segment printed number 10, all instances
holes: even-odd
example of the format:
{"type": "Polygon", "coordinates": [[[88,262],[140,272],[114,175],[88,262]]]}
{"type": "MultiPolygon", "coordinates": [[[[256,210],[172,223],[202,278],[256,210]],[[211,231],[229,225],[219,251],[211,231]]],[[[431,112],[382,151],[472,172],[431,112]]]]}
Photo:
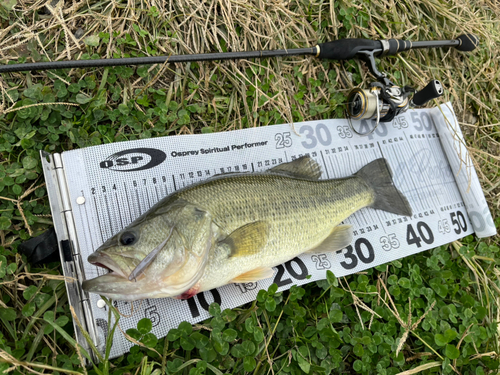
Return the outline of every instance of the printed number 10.
{"type": "MultiPolygon", "coordinates": [[[[202,292],[186,300],[188,303],[191,314],[193,318],[200,316],[200,312],[197,304],[195,299],[198,299],[198,302],[204,310],[209,311],[209,304],[204,296],[206,292],[202,292]]],[[[212,295],[215,302],[221,305],[221,298],[220,294],[217,289],[214,289],[209,291],[212,295]]]]}

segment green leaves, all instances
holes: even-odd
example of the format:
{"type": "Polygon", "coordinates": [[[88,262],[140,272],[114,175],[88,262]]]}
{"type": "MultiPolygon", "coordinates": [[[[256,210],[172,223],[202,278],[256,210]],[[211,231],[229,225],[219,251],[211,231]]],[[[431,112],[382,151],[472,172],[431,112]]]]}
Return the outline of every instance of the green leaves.
{"type": "Polygon", "coordinates": [[[448,358],[452,359],[456,359],[459,357],[460,353],[460,352],[455,346],[447,344],[445,348],[445,354],[448,358]]]}
{"type": "Polygon", "coordinates": [[[237,331],[233,329],[227,329],[223,331],[222,335],[222,339],[227,342],[231,342],[235,340],[237,336],[237,331]]]}
{"type": "Polygon", "coordinates": [[[256,348],[255,344],[251,341],[245,341],[241,344],[237,344],[232,347],[231,352],[232,355],[237,358],[241,358],[245,356],[249,356],[253,354],[256,348]]]}
{"type": "MultiPolygon", "coordinates": [[[[150,332],[152,329],[152,321],[148,318],[144,318],[139,320],[137,324],[137,328],[132,328],[127,330],[126,333],[135,340],[138,341],[147,347],[153,348],[158,344],[158,340],[154,334],[150,332]]],[[[137,356],[131,356],[129,360],[134,361],[140,357],[136,355],[137,356]]]]}
{"type": "MultiPolygon", "coordinates": [[[[10,219],[4,216],[0,216],[0,230],[8,230],[11,225],[12,224],[10,219]]],[[[2,275],[2,265],[0,265],[0,278],[4,277],[2,275]]],[[[5,267],[5,263],[4,262],[3,267],[5,267]]],[[[0,260],[1,262],[1,258],[0,260]]]]}
{"type": "Polygon", "coordinates": [[[327,280],[329,285],[332,286],[337,287],[338,285],[338,281],[335,275],[329,270],[327,270],[326,273],[327,280]]]}
{"type": "Polygon", "coordinates": [[[148,333],[150,332],[152,328],[152,324],[151,320],[147,318],[142,318],[137,324],[137,330],[139,333],[143,335],[148,333]]]}
{"type": "Polygon", "coordinates": [[[5,9],[9,11],[12,10],[17,3],[17,0],[1,0],[0,3],[1,6],[5,8],[5,9]]]}
{"type": "Polygon", "coordinates": [[[252,357],[248,356],[244,358],[243,367],[244,365],[244,371],[250,372],[254,370],[256,366],[256,360],[252,357]]]}
{"type": "MultiPolygon", "coordinates": [[[[279,303],[282,299],[281,293],[276,294],[278,288],[277,284],[273,283],[268,289],[268,291],[260,290],[257,296],[257,301],[264,304],[267,311],[271,312],[275,311],[278,301],[279,303]]],[[[294,291],[295,294],[294,299],[297,299],[299,291],[294,291]]]]}
{"type": "Polygon", "coordinates": [[[445,334],[436,334],[434,337],[436,344],[440,346],[443,346],[455,339],[457,335],[456,331],[455,331],[451,329],[447,329],[444,333],[445,334]]]}
{"type": "MultiPolygon", "coordinates": [[[[81,372],[70,313],[64,293],[55,300],[50,277],[37,277],[37,273],[60,275],[60,267],[32,265],[19,258],[18,245],[30,235],[15,201],[34,183],[43,182],[39,151],[60,152],[99,144],[192,132],[213,133],[234,129],[282,123],[344,117],[345,96],[339,88],[361,84],[366,75],[364,64],[348,61],[341,63],[299,58],[282,62],[278,71],[275,60],[259,60],[259,64],[242,62],[231,77],[232,64],[192,63],[169,68],[158,75],[160,66],[118,67],[49,71],[44,74],[4,74],[2,102],[18,111],[0,115],[0,195],[8,199],[0,199],[0,277],[2,284],[0,311],[0,348],[24,363],[41,363],[81,372]],[[58,105],[59,101],[79,104],[79,106],[58,105]],[[34,328],[21,338],[30,323],[34,328]],[[159,78],[149,87],[152,77],[159,78]]],[[[135,372],[152,375],[164,372],[172,374],[270,373],[299,374],[359,373],[396,374],[424,364],[441,362],[442,367],[430,371],[446,373],[455,359],[460,373],[483,374],[497,371],[499,358],[477,357],[477,353],[493,352],[498,345],[497,312],[498,241],[465,237],[459,250],[444,246],[344,278],[327,271],[325,280],[280,292],[276,284],[258,294],[257,302],[224,311],[215,303],[208,308],[212,318],[198,324],[184,322],[158,341],[151,321],[143,318],[128,334],[145,346],[133,346],[129,354],[97,366],[94,374],[135,372]],[[409,336],[399,356],[394,355],[404,329],[397,318],[414,325],[429,309],[428,313],[409,336]],[[388,288],[392,305],[382,283],[388,288]],[[475,265],[471,271],[464,262],[475,265]]],[[[386,38],[403,33],[413,14],[400,18],[400,8],[391,13],[367,1],[363,2],[332,2],[332,9],[325,10],[320,3],[294,3],[299,16],[306,14],[309,25],[301,41],[286,39],[297,34],[292,15],[289,31],[280,42],[285,48],[308,44],[315,35],[322,43],[331,35],[331,18],[336,19],[336,37],[386,38]]],[[[89,27],[84,30],[97,35],[84,36],[84,59],[97,58],[108,50],[120,57],[153,56],[191,48],[176,28],[183,18],[168,18],[153,6],[134,13],[136,20],[121,30],[99,32],[89,27]]],[[[64,50],[65,36],[52,29],[38,31],[42,45],[33,38],[10,50],[21,62],[58,57],[64,50]]],[[[25,10],[19,4],[14,19],[11,10],[16,0],[0,0],[0,19],[7,34],[3,38],[17,44],[25,30],[19,28],[23,21],[44,18],[42,9],[25,10]]],[[[41,187],[21,202],[22,211],[35,236],[44,230],[51,222],[46,190],[41,187]]],[[[496,124],[497,111],[483,108],[497,108],[492,80],[478,79],[469,88],[492,95],[486,107],[467,100],[464,117],[471,111],[494,117],[478,122],[496,124]]],[[[247,34],[243,25],[224,22],[218,39],[208,38],[205,51],[235,50],[234,40],[247,34]]],[[[401,72],[387,68],[393,61],[381,59],[382,68],[401,83],[415,81],[402,63],[401,72]]],[[[434,11],[448,33],[456,26],[440,20],[446,9],[434,11]]],[[[467,55],[460,63],[473,59],[477,67],[482,52],[467,55]]],[[[493,182],[498,174],[493,165],[484,175],[493,182]]],[[[409,65],[421,66],[420,55],[414,53],[409,65]]],[[[460,79],[474,76],[465,65],[460,79]]],[[[486,72],[495,71],[496,60],[486,53],[488,59],[495,62],[486,72]]],[[[105,9],[98,3],[92,5],[95,13],[105,9]]],[[[421,11],[422,4],[416,4],[415,14],[428,14],[421,11]]],[[[125,11],[120,6],[111,12],[125,11]]]]}
{"type": "Polygon", "coordinates": [[[30,156],[25,156],[22,161],[23,167],[26,169],[32,169],[36,167],[38,163],[38,159],[35,158],[30,156]]]}
{"type": "Polygon", "coordinates": [[[85,104],[91,101],[92,99],[92,98],[80,93],[76,95],[76,102],[80,104],[85,104]]]}
{"type": "Polygon", "coordinates": [[[16,315],[17,315],[15,310],[11,308],[0,308],[0,319],[2,319],[8,321],[13,321],[16,319],[16,315]]]}

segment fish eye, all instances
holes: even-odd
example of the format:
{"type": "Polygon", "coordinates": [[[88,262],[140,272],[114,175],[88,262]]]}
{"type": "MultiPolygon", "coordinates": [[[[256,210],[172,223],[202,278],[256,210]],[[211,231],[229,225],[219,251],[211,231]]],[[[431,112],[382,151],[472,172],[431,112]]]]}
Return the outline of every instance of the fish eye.
{"type": "Polygon", "coordinates": [[[136,238],[137,239],[135,234],[131,232],[126,232],[122,234],[120,238],[120,242],[121,244],[126,246],[131,245],[136,242],[136,238]]]}

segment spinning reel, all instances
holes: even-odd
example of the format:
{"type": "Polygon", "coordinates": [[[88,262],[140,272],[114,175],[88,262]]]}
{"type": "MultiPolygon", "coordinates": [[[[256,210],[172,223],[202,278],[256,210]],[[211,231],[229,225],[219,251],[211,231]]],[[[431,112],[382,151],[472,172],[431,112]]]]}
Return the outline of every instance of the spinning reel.
{"type": "Polygon", "coordinates": [[[474,34],[463,34],[452,40],[430,41],[409,41],[393,39],[385,40],[351,39],[344,39],[316,45],[317,57],[338,60],[348,60],[354,58],[359,58],[365,61],[373,75],[377,78],[377,82],[372,83],[369,89],[362,89],[356,88],[349,93],[347,108],[348,119],[352,129],[358,134],[367,135],[373,132],[380,122],[390,122],[398,115],[406,111],[409,107],[420,106],[433,99],[442,95],[444,91],[440,82],[436,80],[431,81],[425,88],[417,92],[414,88],[397,86],[388,79],[386,75],[378,70],[375,61],[375,56],[380,57],[396,54],[410,49],[425,48],[454,47],[460,51],[467,52],[474,50],[479,45],[479,40],[474,34]],[[371,120],[373,126],[368,126],[369,131],[359,131],[366,128],[366,122],[362,127],[363,121],[355,121],[360,125],[355,126],[352,120],[371,120]]]}
{"type": "Polygon", "coordinates": [[[379,72],[375,64],[373,52],[358,52],[367,62],[372,73],[377,77],[378,81],[371,83],[369,89],[354,88],[348,95],[347,102],[347,116],[349,124],[353,131],[360,135],[369,135],[376,129],[380,122],[390,122],[397,116],[412,107],[421,106],[433,99],[440,97],[444,91],[441,83],[437,80],[432,80],[425,88],[418,92],[410,86],[400,87],[391,82],[384,73],[379,72]],[[352,120],[370,120],[375,121],[375,124],[371,123],[368,127],[362,127],[359,123],[355,125],[352,120]],[[366,131],[360,129],[367,129],[366,131]]]}

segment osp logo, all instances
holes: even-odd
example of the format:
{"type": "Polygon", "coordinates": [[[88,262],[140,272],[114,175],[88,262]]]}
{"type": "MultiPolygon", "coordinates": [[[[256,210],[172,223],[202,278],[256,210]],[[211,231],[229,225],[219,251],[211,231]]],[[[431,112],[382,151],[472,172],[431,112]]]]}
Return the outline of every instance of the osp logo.
{"type": "Polygon", "coordinates": [[[150,148],[136,148],[118,152],[110,156],[105,160],[99,163],[101,168],[125,172],[138,171],[152,168],[162,163],[166,158],[166,154],[161,150],[150,148]]]}

